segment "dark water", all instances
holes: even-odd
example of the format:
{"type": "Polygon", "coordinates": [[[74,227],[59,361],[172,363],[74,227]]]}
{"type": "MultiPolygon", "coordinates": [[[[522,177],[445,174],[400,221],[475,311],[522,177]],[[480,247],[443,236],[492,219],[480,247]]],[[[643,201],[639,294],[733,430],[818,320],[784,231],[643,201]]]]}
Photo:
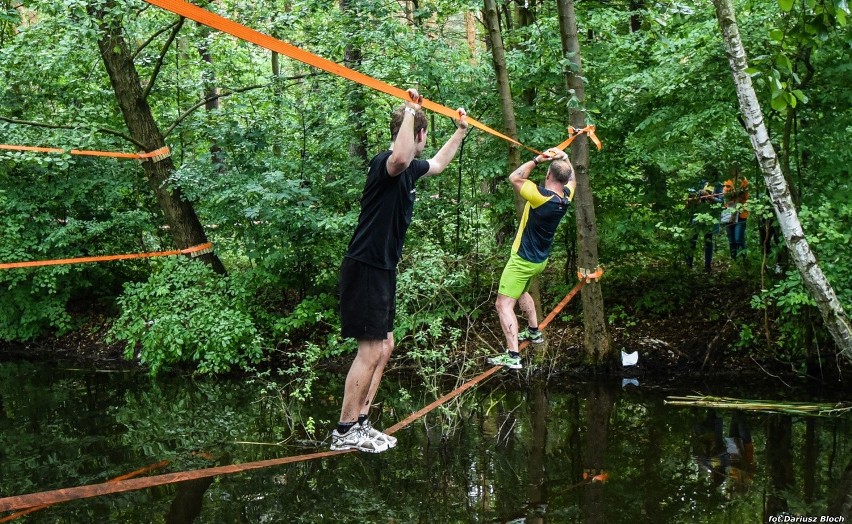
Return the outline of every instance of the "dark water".
{"type": "MultiPolygon", "coordinates": [[[[852,424],[849,418],[814,418],[675,407],[663,403],[667,394],[688,394],[714,386],[694,383],[678,388],[587,384],[569,386],[522,380],[506,371],[398,433],[399,447],[379,455],[352,454],[60,504],[25,516],[19,522],[225,523],[356,522],[398,523],[509,522],[547,523],[576,522],[761,522],[785,513],[817,517],[841,515],[829,507],[852,487],[852,424]]],[[[342,378],[335,374],[315,382],[309,400],[299,404],[266,379],[222,381],[175,379],[153,382],[142,374],[80,370],[29,363],[0,363],[0,497],[101,482],[163,460],[171,461],[150,475],[300,454],[318,449],[293,445],[326,437],[328,423],[337,417],[342,378]]],[[[386,428],[432,400],[402,376],[387,375],[376,425],[386,428]]],[[[768,392],[753,385],[715,389],[712,394],[756,398],[779,398],[785,389],[776,382],[768,392]]]]}

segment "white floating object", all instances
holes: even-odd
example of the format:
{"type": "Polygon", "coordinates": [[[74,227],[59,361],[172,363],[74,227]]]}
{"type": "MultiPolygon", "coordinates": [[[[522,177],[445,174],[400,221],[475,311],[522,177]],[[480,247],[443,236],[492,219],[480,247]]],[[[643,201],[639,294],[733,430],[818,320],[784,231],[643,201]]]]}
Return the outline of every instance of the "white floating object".
{"type": "Polygon", "coordinates": [[[623,378],[622,381],[622,388],[624,388],[629,385],[632,385],[637,387],[640,385],[638,380],[635,378],[623,378]]]}
{"type": "Polygon", "coordinates": [[[629,354],[623,351],[621,353],[622,360],[622,364],[624,367],[637,365],[639,356],[637,350],[629,354]]]}

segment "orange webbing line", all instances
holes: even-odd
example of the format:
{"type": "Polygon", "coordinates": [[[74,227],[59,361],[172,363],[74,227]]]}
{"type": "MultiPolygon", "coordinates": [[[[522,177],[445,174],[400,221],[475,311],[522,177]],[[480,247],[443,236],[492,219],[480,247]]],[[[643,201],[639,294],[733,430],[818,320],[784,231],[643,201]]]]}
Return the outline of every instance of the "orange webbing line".
{"type": "Polygon", "coordinates": [[[20,151],[62,154],[66,152],[73,155],[124,158],[130,159],[145,160],[150,158],[161,159],[166,157],[171,153],[167,145],[154,151],[146,153],[135,153],[113,152],[90,150],[81,150],[75,149],[67,150],[59,148],[51,148],[43,147],[0,144],[0,150],[20,151]]]}
{"type": "MultiPolygon", "coordinates": [[[[151,4],[202,24],[273,51],[376,90],[406,101],[411,99],[406,91],[316,55],[211,12],[182,0],[144,0],[151,4]]],[[[467,122],[471,125],[509,142],[525,148],[539,155],[541,153],[498,131],[468,116],[467,122]]],[[[457,119],[458,115],[456,111],[440,104],[424,99],[421,105],[425,108],[448,117],[457,119]]]]}
{"type": "MultiPolygon", "coordinates": [[[[166,466],[170,463],[168,460],[164,460],[157,463],[151,464],[147,466],[125,474],[108,480],[107,482],[117,482],[129,479],[166,466]]],[[[26,515],[52,506],[52,504],[46,504],[28,508],[9,515],[0,519],[0,524],[6,523],[26,515]]]]}
{"type": "Polygon", "coordinates": [[[208,242],[180,250],[130,254],[85,257],[36,261],[30,261],[10,263],[0,263],[0,270],[16,268],[44,266],[83,263],[97,262],[143,258],[148,258],[162,256],[168,256],[194,253],[212,248],[212,243],[208,242]]]}
{"type": "Polygon", "coordinates": [[[578,129],[570,127],[568,129],[570,137],[556,147],[561,150],[563,150],[569,146],[579,135],[585,133],[596,146],[598,150],[602,150],[602,144],[597,136],[595,132],[596,128],[594,125],[589,125],[584,128],[578,129]]]}
{"type": "MultiPolygon", "coordinates": [[[[51,505],[68,501],[142,489],[173,483],[282,465],[292,463],[318,459],[353,452],[353,450],[327,451],[260,461],[159,475],[137,479],[133,479],[80,486],[9,497],[0,498],[0,511],[10,511],[23,509],[38,505],[51,505]]],[[[503,366],[494,366],[483,373],[389,428],[386,432],[392,434],[417,419],[501,370],[503,366]]],[[[540,329],[544,329],[553,318],[559,313],[584,284],[581,280],[540,324],[540,329]]],[[[523,348],[529,342],[524,342],[519,348],[523,348]]]]}

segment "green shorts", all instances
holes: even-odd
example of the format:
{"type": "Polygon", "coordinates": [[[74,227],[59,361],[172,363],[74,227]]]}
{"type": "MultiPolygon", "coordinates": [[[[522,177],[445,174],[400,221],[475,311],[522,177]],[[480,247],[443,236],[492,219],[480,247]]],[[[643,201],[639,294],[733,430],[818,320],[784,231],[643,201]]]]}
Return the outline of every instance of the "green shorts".
{"type": "Polygon", "coordinates": [[[512,253],[505,267],[501,276],[498,291],[501,294],[512,298],[517,299],[528,290],[532,279],[543,271],[547,264],[547,260],[538,263],[530,262],[522,258],[516,253],[512,253]]]}

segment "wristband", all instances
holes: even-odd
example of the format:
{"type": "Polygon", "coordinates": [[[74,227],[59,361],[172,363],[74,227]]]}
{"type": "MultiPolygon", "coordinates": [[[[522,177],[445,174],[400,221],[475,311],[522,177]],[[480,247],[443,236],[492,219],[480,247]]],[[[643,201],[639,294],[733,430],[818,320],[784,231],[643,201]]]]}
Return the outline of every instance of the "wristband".
{"type": "Polygon", "coordinates": [[[407,113],[411,114],[412,116],[416,116],[416,111],[413,109],[409,107],[405,107],[404,111],[407,113]]]}
{"type": "Polygon", "coordinates": [[[532,162],[533,161],[535,166],[539,165],[539,161],[537,160],[537,156],[536,158],[533,158],[532,162]]]}

